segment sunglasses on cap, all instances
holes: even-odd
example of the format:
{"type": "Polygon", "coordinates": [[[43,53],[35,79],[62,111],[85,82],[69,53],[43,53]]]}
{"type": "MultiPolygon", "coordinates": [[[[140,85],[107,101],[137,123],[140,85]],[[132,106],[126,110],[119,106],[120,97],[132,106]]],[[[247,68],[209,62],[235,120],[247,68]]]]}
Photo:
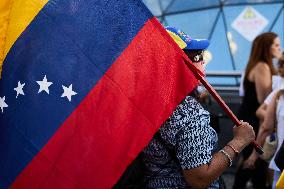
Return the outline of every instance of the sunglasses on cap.
{"type": "Polygon", "coordinates": [[[188,57],[193,63],[203,61],[203,52],[205,51],[201,50],[184,50],[184,51],[188,57]]]}

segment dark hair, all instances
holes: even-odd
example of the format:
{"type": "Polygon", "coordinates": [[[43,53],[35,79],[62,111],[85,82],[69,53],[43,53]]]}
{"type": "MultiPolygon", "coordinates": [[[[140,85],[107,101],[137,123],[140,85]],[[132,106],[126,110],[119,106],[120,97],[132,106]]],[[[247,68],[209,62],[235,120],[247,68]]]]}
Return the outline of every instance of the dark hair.
{"type": "Polygon", "coordinates": [[[183,49],[183,50],[188,57],[192,62],[196,62],[204,60],[203,59],[203,51],[205,50],[189,50],[183,49]],[[198,60],[195,60],[195,57],[198,55],[199,59],[198,57],[198,60]]]}
{"type": "Polygon", "coordinates": [[[284,52],[282,52],[282,56],[278,61],[278,68],[281,68],[284,64],[284,52]]]}
{"type": "Polygon", "coordinates": [[[191,91],[189,95],[196,99],[199,99],[200,97],[200,92],[198,90],[198,86],[196,87],[191,91]]]}
{"type": "MultiPolygon", "coordinates": [[[[258,62],[262,62],[266,63],[269,67],[271,72],[271,75],[274,75],[276,72],[275,68],[273,67],[272,60],[273,57],[272,56],[270,47],[271,47],[276,37],[277,39],[278,35],[272,32],[267,32],[257,36],[254,40],[252,46],[250,55],[248,63],[246,67],[245,75],[244,79],[245,81],[248,77],[248,75],[253,68],[258,62]]],[[[247,82],[244,82],[244,87],[246,88],[245,83],[247,82]]]]}

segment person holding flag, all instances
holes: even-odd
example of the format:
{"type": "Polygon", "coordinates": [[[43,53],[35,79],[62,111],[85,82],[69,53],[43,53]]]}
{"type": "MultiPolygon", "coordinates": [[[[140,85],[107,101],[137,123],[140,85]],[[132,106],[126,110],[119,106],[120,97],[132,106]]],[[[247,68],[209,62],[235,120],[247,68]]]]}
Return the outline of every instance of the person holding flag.
{"type": "MultiPolygon", "coordinates": [[[[221,188],[221,179],[218,178],[228,166],[231,166],[233,158],[237,156],[248,144],[254,140],[255,136],[252,126],[245,122],[242,122],[240,127],[234,127],[234,137],[225,147],[215,154],[212,153],[217,142],[217,135],[214,129],[210,125],[209,112],[205,110],[197,100],[199,96],[198,90],[195,89],[181,102],[166,122],[162,125],[149,144],[144,150],[144,162],[146,166],[146,174],[145,182],[148,188],[221,188]]],[[[203,51],[209,46],[209,41],[205,39],[192,39],[187,34],[176,28],[172,27],[166,27],[166,30],[193,63],[200,71],[204,72],[204,68],[203,51]]]]}

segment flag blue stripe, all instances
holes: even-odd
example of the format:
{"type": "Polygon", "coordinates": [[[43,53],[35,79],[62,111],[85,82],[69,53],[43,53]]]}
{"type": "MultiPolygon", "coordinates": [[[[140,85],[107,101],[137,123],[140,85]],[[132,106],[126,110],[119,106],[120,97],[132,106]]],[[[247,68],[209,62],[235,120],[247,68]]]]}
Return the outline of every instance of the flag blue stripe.
{"type": "Polygon", "coordinates": [[[50,0],[16,42],[11,49],[4,62],[2,77],[0,81],[0,97],[5,96],[8,106],[0,116],[0,188],[7,188],[50,138],[89,92],[129,44],[148,19],[153,17],[140,0],[110,0],[106,1],[96,0],[50,0]],[[78,94],[72,97],[72,102],[68,101],[66,97],[61,97],[63,90],[62,85],[67,87],[71,84],[78,94]],[[43,80],[45,74],[48,81],[53,83],[49,88],[49,95],[45,92],[38,93],[39,87],[37,81],[43,80]],[[25,83],[24,90],[25,95],[19,95],[16,100],[16,93],[14,89],[19,81],[25,83]]]}

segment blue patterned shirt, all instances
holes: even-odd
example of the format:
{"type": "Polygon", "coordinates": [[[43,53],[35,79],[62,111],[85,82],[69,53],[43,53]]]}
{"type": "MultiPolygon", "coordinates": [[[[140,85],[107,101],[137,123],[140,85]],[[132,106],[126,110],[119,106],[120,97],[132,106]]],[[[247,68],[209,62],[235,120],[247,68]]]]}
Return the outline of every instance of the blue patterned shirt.
{"type": "MultiPolygon", "coordinates": [[[[149,144],[144,150],[144,161],[147,171],[147,175],[145,179],[148,188],[154,189],[183,188],[190,188],[186,183],[182,174],[182,170],[195,168],[202,165],[210,163],[212,156],[212,151],[217,143],[217,135],[214,129],[209,125],[210,119],[209,112],[204,109],[196,99],[188,95],[176,109],[170,117],[161,127],[159,131],[161,138],[153,138],[149,144]]],[[[211,184],[210,188],[219,188],[218,179],[211,184]]]]}

